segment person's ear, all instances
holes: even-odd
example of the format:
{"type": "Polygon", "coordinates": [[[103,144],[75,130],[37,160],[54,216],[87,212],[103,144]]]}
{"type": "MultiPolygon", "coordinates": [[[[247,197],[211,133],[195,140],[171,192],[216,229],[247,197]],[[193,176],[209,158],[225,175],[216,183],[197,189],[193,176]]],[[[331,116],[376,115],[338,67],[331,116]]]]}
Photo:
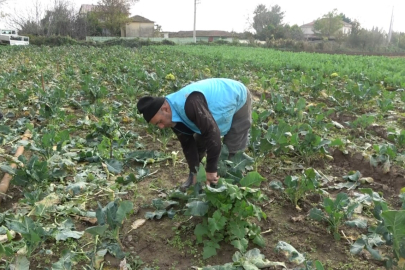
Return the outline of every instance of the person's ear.
{"type": "Polygon", "coordinates": [[[170,108],[168,103],[166,102],[165,101],[161,108],[163,112],[167,112],[165,113],[169,112],[170,108]]]}

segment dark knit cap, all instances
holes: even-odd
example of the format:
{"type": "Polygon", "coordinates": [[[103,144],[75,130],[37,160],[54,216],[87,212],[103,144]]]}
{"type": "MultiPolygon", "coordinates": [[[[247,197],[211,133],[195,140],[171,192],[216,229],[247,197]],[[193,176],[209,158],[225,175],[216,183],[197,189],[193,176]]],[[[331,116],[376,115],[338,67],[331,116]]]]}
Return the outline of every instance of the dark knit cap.
{"type": "Polygon", "coordinates": [[[143,114],[144,119],[148,122],[152,119],[159,110],[163,104],[165,100],[165,98],[161,97],[156,97],[156,98],[148,96],[144,97],[143,97],[138,101],[137,106],[139,112],[143,114]]]}

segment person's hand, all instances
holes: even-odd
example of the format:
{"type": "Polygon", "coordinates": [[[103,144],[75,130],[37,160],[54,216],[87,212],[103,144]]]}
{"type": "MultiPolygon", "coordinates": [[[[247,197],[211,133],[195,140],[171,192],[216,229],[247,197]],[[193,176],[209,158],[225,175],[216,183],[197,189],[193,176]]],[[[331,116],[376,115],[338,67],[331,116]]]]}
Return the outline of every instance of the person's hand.
{"type": "Polygon", "coordinates": [[[208,173],[207,171],[206,176],[206,180],[207,178],[206,184],[207,186],[211,184],[212,182],[212,184],[216,184],[218,183],[219,175],[218,177],[217,172],[213,173],[208,173]]]}

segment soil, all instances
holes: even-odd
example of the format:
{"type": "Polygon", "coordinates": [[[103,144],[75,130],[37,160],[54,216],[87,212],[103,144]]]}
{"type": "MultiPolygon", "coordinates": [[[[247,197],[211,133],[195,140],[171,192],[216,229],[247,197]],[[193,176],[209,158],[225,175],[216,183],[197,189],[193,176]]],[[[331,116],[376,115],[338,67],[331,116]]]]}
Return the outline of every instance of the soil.
{"type": "MultiPolygon", "coordinates": [[[[149,220],[143,225],[137,229],[131,231],[131,224],[138,219],[144,219],[145,213],[153,210],[150,206],[152,199],[164,196],[166,191],[178,186],[186,179],[188,172],[187,166],[180,151],[178,163],[174,167],[171,161],[165,161],[149,165],[150,172],[156,172],[138,183],[136,191],[131,191],[121,198],[134,201],[134,213],[124,223],[121,230],[120,239],[125,252],[129,253],[132,262],[137,261],[141,267],[136,269],[147,267],[154,269],[176,269],[181,270],[192,269],[192,266],[221,265],[232,261],[232,257],[236,250],[230,244],[222,243],[218,255],[206,260],[202,260],[202,245],[196,245],[194,233],[194,228],[201,220],[196,217],[191,218],[180,215],[176,215],[172,220],[165,216],[159,220],[149,220]]],[[[279,193],[268,189],[268,183],[272,180],[283,180],[285,176],[299,173],[299,171],[273,171],[270,166],[279,157],[269,157],[257,170],[268,180],[262,183],[262,190],[269,199],[260,205],[268,217],[261,221],[256,221],[261,227],[267,245],[260,249],[265,258],[274,261],[285,262],[290,269],[294,267],[283,254],[275,251],[275,247],[279,241],[287,242],[311,259],[321,261],[326,269],[385,269],[379,261],[373,260],[367,251],[357,256],[350,254],[350,246],[361,233],[366,235],[367,231],[351,228],[343,225],[340,229],[343,236],[340,241],[335,240],[333,236],[327,229],[327,224],[319,223],[309,219],[308,214],[311,208],[321,203],[321,197],[317,195],[311,195],[299,201],[300,210],[293,207],[290,201],[279,193]]],[[[405,169],[392,166],[390,172],[385,174],[381,168],[372,167],[368,161],[359,153],[344,154],[341,150],[334,150],[331,154],[334,160],[327,163],[323,160],[315,161],[309,165],[329,176],[339,178],[351,171],[360,171],[362,176],[374,178],[374,183],[362,185],[362,187],[370,187],[375,191],[381,192],[392,208],[399,209],[401,204],[398,197],[399,191],[405,184],[405,169]]],[[[15,207],[22,195],[19,187],[11,186],[9,192],[13,199],[5,201],[0,207],[1,211],[15,207]]],[[[120,260],[110,255],[106,255],[104,269],[119,269],[120,260]]],[[[146,138],[147,149],[161,149],[161,144],[153,141],[145,132],[140,132],[141,137],[146,138]]],[[[180,144],[175,140],[171,140],[164,151],[168,153],[180,150],[180,144]]],[[[32,269],[41,269],[41,255],[32,261],[32,269]]],[[[92,224],[76,221],[76,229],[83,230],[92,224]]],[[[335,118],[342,122],[349,120],[351,116],[340,116],[335,118]]],[[[128,164],[127,173],[140,164],[128,164]]],[[[59,256],[53,256],[48,265],[58,260],[59,256]]],[[[79,240],[82,244],[92,240],[87,238],[79,240]]],[[[330,193],[334,194],[340,191],[327,189],[330,193]]],[[[56,244],[51,242],[45,245],[50,247],[56,244]]],[[[250,248],[258,247],[251,243],[250,248]]]]}
{"type": "MultiPolygon", "coordinates": [[[[367,231],[342,226],[341,230],[347,236],[338,241],[327,230],[327,225],[312,221],[308,217],[309,210],[321,202],[321,197],[317,195],[309,196],[299,202],[301,211],[293,207],[289,201],[278,193],[271,190],[267,187],[269,181],[276,179],[283,179],[285,174],[271,175],[267,174],[268,181],[263,183],[262,188],[269,199],[261,205],[268,218],[257,223],[262,227],[267,245],[260,249],[268,260],[284,262],[288,261],[283,255],[274,251],[278,241],[284,241],[290,244],[313,260],[320,260],[324,265],[326,269],[384,269],[381,262],[373,260],[368,253],[364,252],[359,256],[350,255],[350,244],[362,233],[366,235],[367,231]]],[[[170,164],[160,163],[150,170],[158,169],[160,173],[139,183],[138,188],[145,197],[136,205],[139,211],[130,218],[124,225],[122,243],[126,250],[139,256],[145,264],[151,267],[161,267],[158,269],[189,269],[193,266],[209,265],[220,265],[232,261],[232,256],[236,251],[231,245],[223,243],[217,255],[207,260],[201,260],[202,245],[195,245],[194,227],[200,220],[194,217],[190,221],[183,216],[177,216],[172,220],[165,217],[160,220],[147,221],[143,226],[127,233],[131,223],[138,219],[142,219],[146,211],[151,211],[151,209],[143,206],[159,195],[159,190],[151,190],[150,186],[160,182],[163,188],[171,188],[180,185],[182,179],[186,177],[187,168],[184,163],[174,169],[170,164]]],[[[332,154],[334,158],[329,171],[330,176],[340,177],[352,170],[359,170],[363,176],[370,176],[376,181],[369,185],[375,191],[382,192],[393,208],[399,209],[400,205],[397,195],[400,189],[405,185],[404,170],[395,166],[388,174],[384,174],[381,168],[372,168],[366,160],[358,153],[347,155],[336,149],[332,154]]],[[[314,167],[320,170],[325,169],[325,164],[318,162],[314,167]]],[[[264,166],[258,170],[265,175],[266,170],[264,166]]],[[[295,267],[291,263],[288,267],[295,267]]]]}

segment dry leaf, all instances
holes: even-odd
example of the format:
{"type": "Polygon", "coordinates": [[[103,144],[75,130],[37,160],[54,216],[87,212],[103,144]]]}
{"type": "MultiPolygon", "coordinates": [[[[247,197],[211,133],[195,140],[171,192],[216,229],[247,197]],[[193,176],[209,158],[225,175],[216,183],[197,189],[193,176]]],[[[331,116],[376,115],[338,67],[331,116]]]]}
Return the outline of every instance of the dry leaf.
{"type": "Polygon", "coordinates": [[[325,90],[323,90],[319,93],[325,98],[328,98],[329,97],[325,90]]]}
{"type": "Polygon", "coordinates": [[[79,220],[83,221],[88,222],[94,225],[95,224],[97,223],[97,218],[95,217],[90,218],[90,217],[77,216],[73,216],[79,220]]]}
{"type": "Polygon", "coordinates": [[[44,205],[46,207],[50,207],[59,204],[60,200],[60,198],[54,193],[52,193],[50,194],[40,201],[36,202],[35,205],[44,205]]]}
{"type": "Polygon", "coordinates": [[[364,184],[365,183],[373,183],[374,181],[375,180],[371,177],[362,177],[364,178],[360,178],[359,181],[364,184]]]}
{"type": "MultiPolygon", "coordinates": [[[[7,234],[3,235],[0,235],[0,243],[4,243],[9,241],[8,236],[7,234]]],[[[14,239],[16,235],[16,232],[11,230],[10,229],[9,234],[12,240],[13,239],[14,239]]]]}
{"type": "Polygon", "coordinates": [[[304,215],[300,215],[296,217],[291,217],[291,220],[295,222],[302,222],[305,218],[305,216],[304,215]]]}
{"type": "Polygon", "coordinates": [[[398,265],[401,269],[405,267],[405,258],[400,257],[398,261],[398,265]]]}
{"type": "Polygon", "coordinates": [[[332,120],[333,121],[331,121],[334,126],[339,129],[344,129],[344,126],[341,124],[337,122],[332,120]]]}
{"type": "Polygon", "coordinates": [[[104,262],[104,258],[107,252],[107,249],[105,249],[101,250],[97,251],[97,252],[94,257],[94,265],[96,269],[100,269],[103,262],[104,262]]]}
{"type": "Polygon", "coordinates": [[[125,115],[125,116],[122,117],[122,122],[125,123],[130,123],[132,121],[130,117],[129,119],[129,117],[125,115]]]}
{"type": "Polygon", "coordinates": [[[131,226],[131,230],[135,230],[139,228],[141,226],[146,222],[146,219],[139,219],[135,221],[134,221],[131,226]]]}
{"type": "Polygon", "coordinates": [[[128,270],[126,259],[125,257],[120,263],[120,264],[119,267],[120,265],[120,270],[128,270]]]}
{"type": "Polygon", "coordinates": [[[389,160],[388,160],[384,163],[383,168],[383,173],[386,174],[390,171],[390,167],[391,165],[389,160]]]}

